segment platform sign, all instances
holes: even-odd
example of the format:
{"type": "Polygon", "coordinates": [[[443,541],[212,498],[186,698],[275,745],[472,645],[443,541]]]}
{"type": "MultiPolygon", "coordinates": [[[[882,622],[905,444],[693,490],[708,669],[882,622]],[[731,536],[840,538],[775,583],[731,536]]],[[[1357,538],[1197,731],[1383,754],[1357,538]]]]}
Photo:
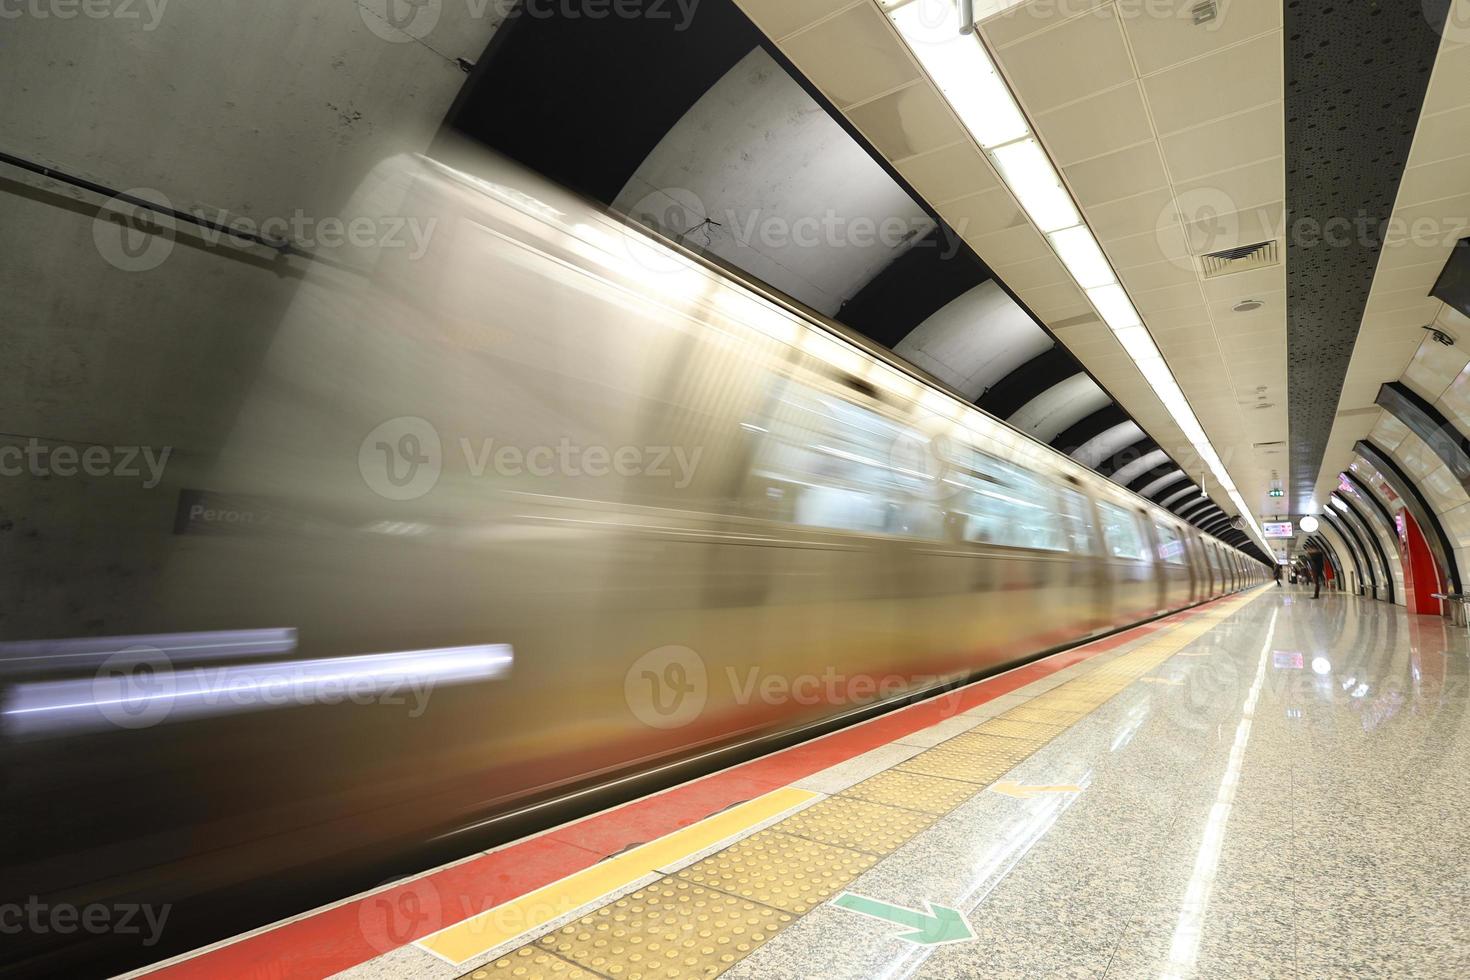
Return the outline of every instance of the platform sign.
{"type": "Polygon", "coordinates": [[[1267,522],[1263,524],[1263,531],[1266,538],[1290,538],[1294,536],[1294,526],[1292,522],[1288,521],[1286,522],[1267,522]]]}

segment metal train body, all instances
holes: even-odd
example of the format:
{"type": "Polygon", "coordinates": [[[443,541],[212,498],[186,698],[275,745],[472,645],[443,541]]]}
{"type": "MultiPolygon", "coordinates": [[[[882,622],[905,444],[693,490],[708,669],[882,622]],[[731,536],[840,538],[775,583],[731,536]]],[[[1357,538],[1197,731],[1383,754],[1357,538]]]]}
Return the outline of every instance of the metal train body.
{"type": "MultiPolygon", "coordinates": [[[[122,894],[175,900],[477,827],[500,815],[719,746],[767,739],[1241,589],[1266,574],[1235,551],[923,380],[897,360],[504,163],[478,157],[459,170],[419,156],[385,162],[355,197],[355,214],[413,216],[434,226],[427,254],[367,247],[353,253],[354,272],[319,266],[308,275],[216,445],[190,447],[146,504],[114,491],[88,549],[146,558],[106,609],[109,635],[128,637],[290,635],[289,647],[219,653],[160,639],[167,685],[195,668],[249,665],[262,678],[275,666],[407,651],[502,650],[514,661],[491,679],[435,685],[427,696],[334,704],[308,683],[282,704],[181,704],[176,685],[155,719],[100,727],[74,718],[4,715],[12,881],[27,893],[84,901],[122,894]]],[[[75,648],[93,597],[76,594],[67,614],[40,601],[9,618],[7,639],[50,642],[6,648],[7,706],[49,684],[93,677],[111,641],[75,648]]]]}

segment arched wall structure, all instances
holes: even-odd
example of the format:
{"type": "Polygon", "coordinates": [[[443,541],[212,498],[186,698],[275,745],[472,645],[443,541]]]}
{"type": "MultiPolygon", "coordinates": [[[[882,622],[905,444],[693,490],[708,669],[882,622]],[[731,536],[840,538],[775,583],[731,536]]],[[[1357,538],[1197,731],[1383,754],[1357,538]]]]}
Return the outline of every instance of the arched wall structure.
{"type": "Polygon", "coordinates": [[[1360,549],[1375,569],[1376,597],[1389,602],[1395,602],[1394,582],[1389,559],[1377,534],[1371,529],[1369,522],[1343,492],[1332,494],[1332,500],[1340,503],[1338,519],[1359,544],[1360,549]]]}
{"type": "Polygon", "coordinates": [[[1435,512],[1417,486],[1390,454],[1368,440],[1361,440],[1354,447],[1355,453],[1378,471],[1380,479],[1386,483],[1418,525],[1423,533],[1428,547],[1446,581],[1446,588],[1456,592],[1461,591],[1461,579],[1456,555],[1435,512]]]}
{"type": "Polygon", "coordinates": [[[1323,513],[1323,518],[1344,542],[1352,553],[1359,570],[1359,584],[1363,587],[1365,595],[1376,598],[1379,594],[1379,577],[1380,571],[1372,555],[1356,532],[1349,524],[1341,511],[1329,506],[1323,513]]]}
{"type": "Polygon", "coordinates": [[[1339,568],[1344,571],[1350,571],[1353,577],[1343,582],[1343,589],[1358,594],[1369,583],[1369,575],[1365,569],[1361,556],[1342,532],[1337,524],[1324,513],[1319,530],[1319,535],[1330,543],[1339,559],[1339,568]]]}
{"type": "MultiPolygon", "coordinates": [[[[1388,575],[1387,582],[1391,601],[1399,605],[1404,605],[1402,556],[1393,519],[1387,505],[1369,485],[1365,477],[1360,477],[1355,469],[1351,466],[1340,475],[1339,492],[1348,503],[1354,506],[1354,512],[1378,543],[1388,575]]],[[[1371,470],[1366,462],[1362,462],[1362,470],[1371,470]]]]}

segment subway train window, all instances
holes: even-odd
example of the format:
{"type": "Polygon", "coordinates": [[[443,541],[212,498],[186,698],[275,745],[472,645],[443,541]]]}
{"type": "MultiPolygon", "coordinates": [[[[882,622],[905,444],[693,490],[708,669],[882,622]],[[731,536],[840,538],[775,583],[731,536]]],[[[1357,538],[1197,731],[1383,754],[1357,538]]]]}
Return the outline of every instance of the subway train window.
{"type": "Polygon", "coordinates": [[[1185,565],[1184,545],[1176,530],[1167,524],[1156,522],[1155,527],[1158,535],[1159,545],[1159,558],[1169,564],[1178,565],[1185,565]]]}
{"type": "Polygon", "coordinates": [[[1068,541],[1058,517],[1052,490],[1031,473],[984,453],[961,446],[958,451],[956,482],[965,488],[951,506],[959,517],[962,539],[975,543],[1053,551],[1067,550],[1068,541]]]}
{"type": "Polygon", "coordinates": [[[1087,555],[1096,553],[1095,527],[1086,498],[1078,492],[1062,487],[1055,492],[1060,505],[1058,512],[1070,552],[1087,555]]]}
{"type": "Polygon", "coordinates": [[[1107,502],[1099,501],[1098,505],[1109,553],[1112,557],[1140,560],[1147,558],[1147,548],[1135,515],[1131,511],[1107,502]]]}
{"type": "Polygon", "coordinates": [[[866,407],[791,381],[782,390],[766,423],[752,428],[762,438],[755,473],[767,497],[767,506],[788,522],[815,528],[934,539],[940,537],[943,524],[942,512],[933,499],[932,484],[924,472],[898,464],[904,447],[925,439],[908,427],[866,407]]]}

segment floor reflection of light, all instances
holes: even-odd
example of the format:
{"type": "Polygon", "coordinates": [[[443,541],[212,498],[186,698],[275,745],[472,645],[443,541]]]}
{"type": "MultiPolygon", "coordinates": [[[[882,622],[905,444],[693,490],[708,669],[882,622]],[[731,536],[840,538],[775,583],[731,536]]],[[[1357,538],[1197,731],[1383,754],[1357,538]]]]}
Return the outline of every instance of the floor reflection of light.
{"type": "Polygon", "coordinates": [[[1319,675],[1325,675],[1330,673],[1332,669],[1331,663],[1324,657],[1320,657],[1313,658],[1312,665],[1312,670],[1319,675]]]}
{"type": "MultiPolygon", "coordinates": [[[[1051,828],[1062,814],[1082,795],[1079,791],[1042,796],[1026,802],[1029,807],[999,837],[991,842],[973,863],[973,874],[968,885],[951,901],[934,898],[934,903],[955,908],[968,918],[992,891],[1051,828]]],[[[889,980],[911,977],[936,948],[929,946],[908,948],[874,976],[889,980]]],[[[1072,781],[1085,791],[1091,780],[1092,771],[1090,767],[1082,776],[1072,781]]]]}
{"type": "Polygon", "coordinates": [[[1110,752],[1116,752],[1127,746],[1138,731],[1148,716],[1148,702],[1144,701],[1130,709],[1124,724],[1120,726],[1110,746],[1110,752]]]}
{"type": "Polygon", "coordinates": [[[1245,700],[1228,761],[1206,824],[1198,855],[1181,907],[1180,917],[1171,943],[1170,960],[1161,975],[1165,978],[1185,977],[1190,973],[1197,959],[1202,926],[1219,861],[1227,822],[1230,816],[1257,703],[1266,677],[1278,611],[1273,609],[1266,639],[1260,653],[1257,672],[1245,700]]]}

